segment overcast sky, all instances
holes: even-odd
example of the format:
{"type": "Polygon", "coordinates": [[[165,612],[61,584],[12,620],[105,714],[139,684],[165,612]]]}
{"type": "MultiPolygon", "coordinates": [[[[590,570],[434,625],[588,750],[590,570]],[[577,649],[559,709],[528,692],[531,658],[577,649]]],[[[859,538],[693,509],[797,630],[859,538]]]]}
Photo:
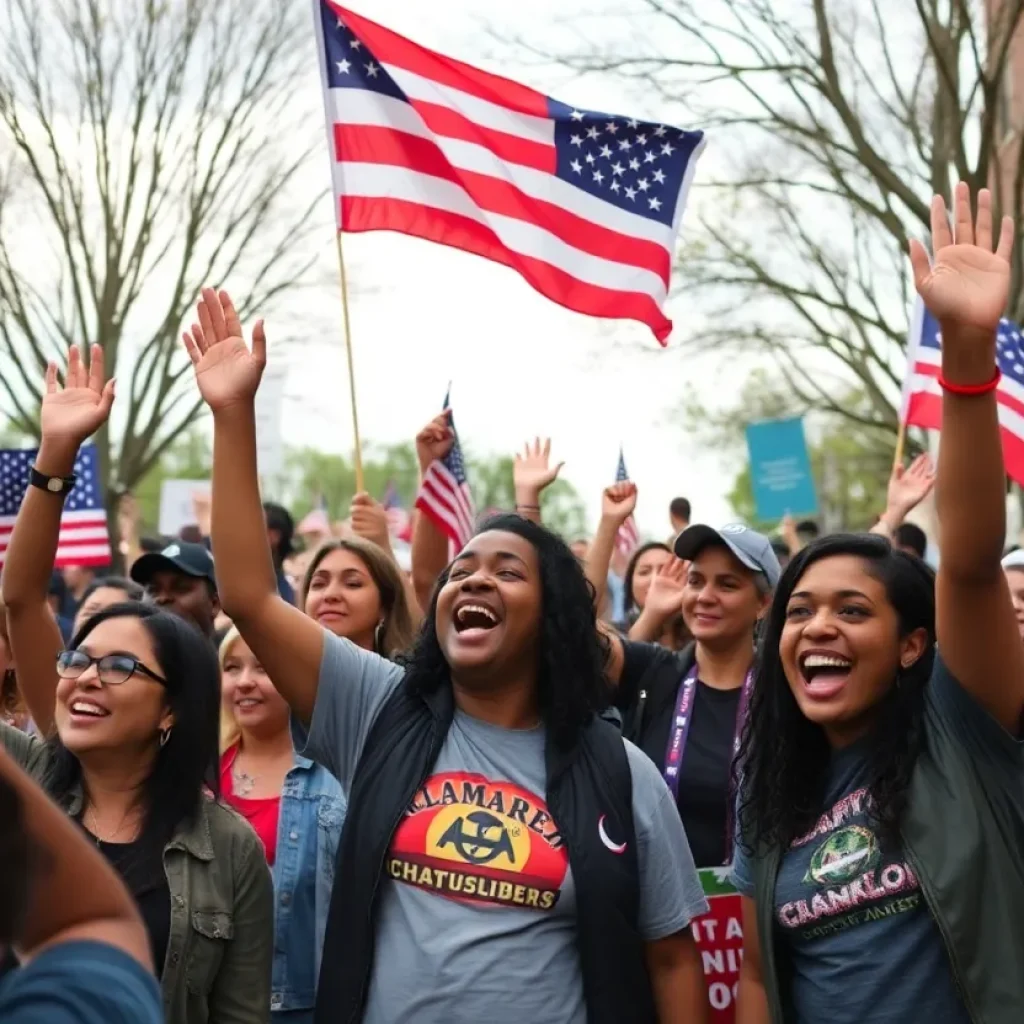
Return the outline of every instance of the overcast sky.
{"type": "MultiPolygon", "coordinates": [[[[397,234],[345,235],[345,250],[353,285],[351,307],[362,438],[386,444],[411,439],[421,424],[439,409],[449,379],[457,425],[465,447],[477,454],[510,452],[528,436],[550,435],[566,476],[585,497],[592,526],[597,520],[601,489],[613,480],[620,442],[640,494],[638,518],[642,531],[660,537],[667,533],[667,502],[678,493],[691,498],[697,519],[719,524],[730,514],[724,498],[737,467],[696,451],[675,421],[679,404],[693,389],[726,402],[742,383],[733,363],[728,371],[713,358],[695,359],[677,351],[688,330],[688,300],[676,299],[669,308],[676,327],[666,352],[640,324],[594,320],[562,309],[529,288],[513,271],[479,258],[397,234]]],[[[524,66],[499,38],[528,37],[545,46],[564,38],[549,0],[524,0],[498,5],[481,0],[353,0],[352,8],[426,45],[521,80],[576,105],[678,121],[678,115],[654,105],[639,111],[614,79],[569,80],[564,73],[524,66]]],[[[326,286],[313,300],[316,322],[327,325],[324,335],[282,355],[288,363],[283,432],[286,443],[344,451],[352,446],[338,288],[326,286]]],[[[329,207],[323,211],[323,265],[326,279],[336,263],[329,207]]],[[[329,181],[326,144],[322,162],[310,171],[321,188],[329,181]]],[[[318,70],[311,64],[308,88],[319,91],[318,70]]],[[[686,218],[680,245],[691,239],[686,218]]],[[[561,3],[560,20],[571,14],[568,3],[561,3]]],[[[703,159],[713,161],[713,138],[703,159]]]]}

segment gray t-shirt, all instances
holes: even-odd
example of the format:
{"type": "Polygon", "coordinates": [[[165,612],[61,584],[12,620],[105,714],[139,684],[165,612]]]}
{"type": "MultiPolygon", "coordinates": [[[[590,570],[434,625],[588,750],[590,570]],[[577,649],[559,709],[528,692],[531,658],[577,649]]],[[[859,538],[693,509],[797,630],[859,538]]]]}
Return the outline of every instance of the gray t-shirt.
{"type": "MultiPolygon", "coordinates": [[[[575,935],[575,898],[567,852],[545,805],[544,727],[517,731],[494,726],[458,711],[432,771],[396,831],[385,866],[381,889],[374,964],[363,1024],[414,1021],[418,1024],[523,1024],[585,1024],[586,1017],[575,935]]],[[[633,783],[633,804],[641,886],[640,932],[647,941],[678,933],[707,908],[682,826],[667,787],[654,765],[625,739],[633,783]]],[[[401,668],[327,633],[314,712],[305,753],[335,773],[347,795],[373,721],[404,674],[401,668]]],[[[601,839],[610,847],[621,841],[602,828],[601,839]]]]}
{"type": "MultiPolygon", "coordinates": [[[[789,967],[787,991],[793,1024],[905,1024],[910,1021],[926,1021],[930,1024],[969,1024],[970,1019],[959,995],[941,933],[927,906],[918,881],[900,846],[884,841],[869,816],[864,742],[833,753],[823,814],[808,834],[795,841],[782,861],[775,889],[775,919],[779,961],[789,967]]],[[[946,719],[967,717],[964,735],[977,737],[980,752],[985,737],[995,740],[1000,727],[964,692],[938,659],[929,686],[929,713],[946,719]]],[[[754,896],[752,869],[742,845],[737,845],[732,882],[744,895],[754,896]]]]}

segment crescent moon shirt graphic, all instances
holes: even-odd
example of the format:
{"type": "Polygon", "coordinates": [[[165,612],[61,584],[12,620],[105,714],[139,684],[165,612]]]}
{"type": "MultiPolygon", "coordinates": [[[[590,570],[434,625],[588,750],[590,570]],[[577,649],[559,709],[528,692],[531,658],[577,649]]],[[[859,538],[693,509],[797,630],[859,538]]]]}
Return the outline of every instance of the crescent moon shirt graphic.
{"type": "Polygon", "coordinates": [[[394,835],[386,866],[387,874],[398,883],[410,885],[448,899],[468,903],[549,911],[557,904],[568,867],[568,855],[563,840],[542,798],[511,782],[491,780],[482,775],[462,772],[441,772],[430,777],[416,795],[394,835]]]}

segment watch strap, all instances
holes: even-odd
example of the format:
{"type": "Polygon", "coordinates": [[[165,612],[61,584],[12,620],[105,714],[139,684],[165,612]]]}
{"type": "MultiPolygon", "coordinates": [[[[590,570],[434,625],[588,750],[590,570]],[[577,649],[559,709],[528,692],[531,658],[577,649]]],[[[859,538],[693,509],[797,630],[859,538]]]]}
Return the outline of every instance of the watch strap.
{"type": "Polygon", "coordinates": [[[48,476],[38,471],[34,465],[30,469],[30,484],[49,493],[65,496],[73,489],[77,478],[73,474],[67,477],[60,477],[48,476]]]}

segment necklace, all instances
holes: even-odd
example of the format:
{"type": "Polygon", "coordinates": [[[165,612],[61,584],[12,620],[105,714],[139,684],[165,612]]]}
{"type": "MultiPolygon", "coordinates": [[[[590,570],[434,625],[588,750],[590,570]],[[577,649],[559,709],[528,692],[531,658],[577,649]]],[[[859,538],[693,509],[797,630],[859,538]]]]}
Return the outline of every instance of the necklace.
{"type": "Polygon", "coordinates": [[[232,769],[233,788],[235,795],[242,797],[246,797],[252,792],[255,787],[259,777],[238,769],[232,769]]]}
{"type": "MultiPolygon", "coordinates": [[[[88,830],[94,837],[98,846],[102,842],[110,843],[114,841],[122,831],[128,821],[132,809],[130,808],[126,811],[117,828],[111,833],[105,837],[100,835],[97,825],[97,817],[94,808],[89,808],[92,815],[92,827],[86,826],[88,830]]],[[[83,815],[83,824],[85,823],[83,815]]]]}

